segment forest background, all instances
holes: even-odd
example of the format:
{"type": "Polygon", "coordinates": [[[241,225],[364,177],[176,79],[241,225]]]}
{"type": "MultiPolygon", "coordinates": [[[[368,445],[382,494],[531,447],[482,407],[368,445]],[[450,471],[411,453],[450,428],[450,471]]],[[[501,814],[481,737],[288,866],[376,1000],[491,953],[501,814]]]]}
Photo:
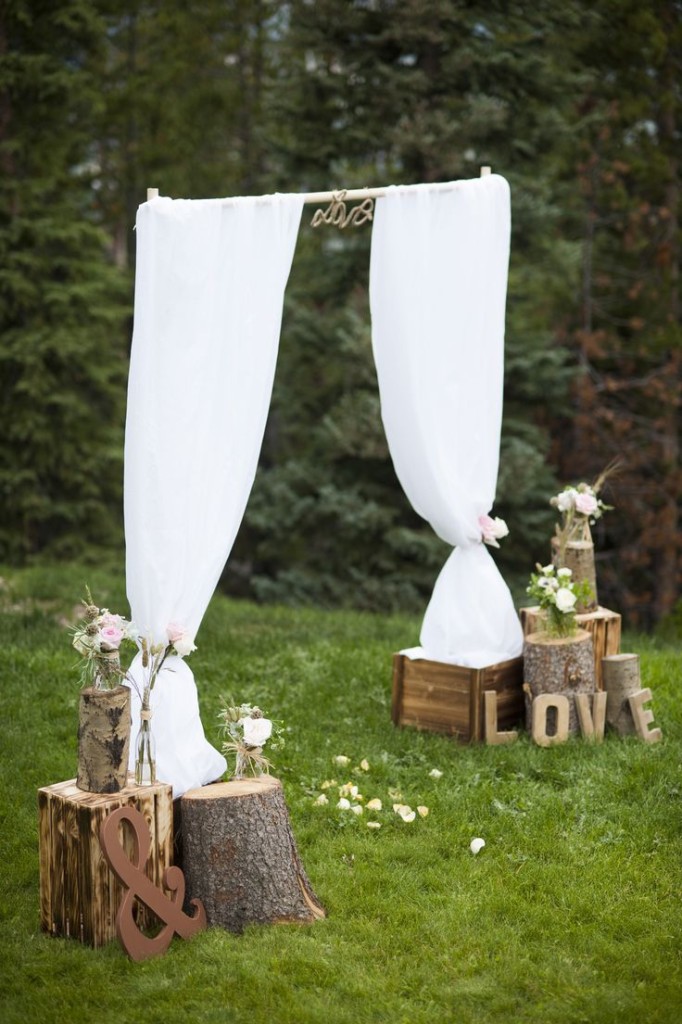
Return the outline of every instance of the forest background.
{"type": "MultiPolygon", "coordinates": [[[[0,15],[0,561],[10,565],[70,558],[120,566],[122,558],[122,467],[127,367],[132,325],[136,209],[150,185],[173,197],[204,197],[435,181],[477,176],[482,164],[507,177],[512,188],[513,228],[506,343],[505,412],[496,510],[512,528],[497,561],[519,598],[535,560],[547,562],[554,517],[547,501],[561,484],[594,478],[616,456],[623,464],[603,495],[615,507],[596,527],[601,604],[623,612],[629,626],[680,628],[680,379],[681,373],[679,184],[682,3],[639,0],[578,0],[480,3],[445,0],[271,0],[126,2],[114,0],[2,0],[0,15]]],[[[287,293],[277,374],[260,467],[241,531],[221,583],[227,592],[260,600],[421,612],[448,551],[410,508],[394,476],[384,437],[371,349],[367,288],[371,229],[310,229],[307,206],[287,293]]]]}

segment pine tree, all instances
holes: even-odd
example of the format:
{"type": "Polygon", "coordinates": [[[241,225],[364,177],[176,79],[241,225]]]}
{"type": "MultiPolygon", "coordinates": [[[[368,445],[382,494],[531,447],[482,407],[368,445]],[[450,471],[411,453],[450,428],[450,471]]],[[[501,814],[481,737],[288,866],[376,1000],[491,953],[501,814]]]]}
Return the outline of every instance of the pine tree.
{"type": "Polygon", "coordinates": [[[127,311],[120,276],[105,263],[105,239],[95,220],[91,128],[98,101],[92,69],[102,51],[103,27],[91,4],[81,0],[53,4],[45,0],[25,0],[1,6],[0,25],[0,354],[3,400],[0,412],[0,487],[4,499],[0,532],[0,557],[14,562],[42,552],[54,554],[82,553],[90,545],[121,544],[122,434],[126,362],[122,318],[127,311]]]}

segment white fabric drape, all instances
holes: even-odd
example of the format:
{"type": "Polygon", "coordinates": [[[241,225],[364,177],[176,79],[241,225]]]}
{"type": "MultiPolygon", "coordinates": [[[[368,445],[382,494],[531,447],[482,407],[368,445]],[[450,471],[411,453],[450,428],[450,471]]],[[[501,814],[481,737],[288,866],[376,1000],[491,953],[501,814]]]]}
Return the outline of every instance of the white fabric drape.
{"type": "Polygon", "coordinates": [[[490,512],[496,490],[502,406],[504,327],[510,232],[510,199],[508,183],[500,176],[492,176],[454,183],[452,190],[435,190],[426,185],[392,189],[376,203],[371,256],[370,281],[373,344],[385,430],[396,473],[414,509],[431,524],[436,533],[455,548],[439,576],[423,622],[420,644],[411,654],[478,668],[519,655],[523,639],[511,596],[482,540],[478,518],[490,512]]]}
{"type": "MultiPolygon", "coordinates": [[[[302,196],[276,196],[197,201],[158,198],[141,206],[138,212],[135,314],[126,421],[124,494],[128,599],[134,624],[155,642],[166,643],[169,623],[179,624],[194,638],[234,541],[252,487],[269,406],[278,347],[284,290],[291,266],[302,209],[302,196]]],[[[157,745],[157,777],[173,784],[175,796],[222,775],[226,761],[206,740],[199,716],[196,686],[189,666],[175,656],[167,660],[152,692],[152,727],[157,745]]],[[[131,671],[139,686],[142,672],[139,656],[131,671]]],[[[140,704],[133,692],[133,733],[140,704]]]]}

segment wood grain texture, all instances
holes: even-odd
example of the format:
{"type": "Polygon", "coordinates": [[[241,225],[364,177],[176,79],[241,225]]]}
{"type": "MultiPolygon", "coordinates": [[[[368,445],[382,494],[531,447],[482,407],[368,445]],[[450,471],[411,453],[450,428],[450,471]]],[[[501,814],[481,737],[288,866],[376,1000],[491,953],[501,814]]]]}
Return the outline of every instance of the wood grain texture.
{"type": "Polygon", "coordinates": [[[521,657],[481,669],[473,669],[425,659],[410,659],[401,654],[395,654],[393,660],[393,692],[392,717],[394,724],[447,734],[465,743],[484,740],[485,726],[484,691],[494,691],[497,695],[498,728],[504,731],[523,719],[523,670],[521,657]]]}
{"type": "Polygon", "coordinates": [[[652,700],[651,690],[646,688],[628,697],[628,702],[631,709],[638,737],[646,743],[654,743],[662,740],[662,732],[660,728],[649,728],[654,719],[653,711],[642,706],[652,700]]]}
{"type": "MultiPolygon", "coordinates": [[[[146,862],[145,872],[159,886],[164,872],[172,863],[172,789],[162,782],[150,787],[137,787],[129,776],[127,786],[115,794],[97,794],[80,789],[73,780],[40,789],[38,793],[39,831],[41,928],[52,935],[71,937],[96,948],[116,939],[116,916],[123,894],[121,885],[111,872],[102,854],[99,838],[100,823],[114,810],[123,805],[134,806],[145,815],[152,833],[152,851],[146,862]]],[[[138,924],[144,929],[156,925],[155,917],[145,908],[139,908],[138,924]]],[[[134,839],[128,830],[123,832],[123,842],[132,855],[134,839]]]]}
{"type": "Polygon", "coordinates": [[[270,775],[252,779],[214,784],[190,791],[181,797],[183,830],[183,860],[187,898],[202,900],[209,925],[218,925],[239,934],[249,924],[310,922],[325,916],[325,911],[314,892],[299,857],[280,781],[270,775]]]}
{"type": "MultiPolygon", "coordinates": [[[[604,690],[602,663],[604,657],[618,654],[620,650],[622,620],[620,614],[599,606],[593,611],[576,615],[576,623],[579,628],[590,633],[593,641],[596,690],[604,690]]],[[[543,615],[539,607],[520,608],[520,617],[524,636],[541,631],[543,619],[543,615]]]]}
{"type": "MultiPolygon", "coordinates": [[[[579,730],[578,718],[574,698],[577,693],[593,693],[595,689],[595,680],[592,638],[588,632],[580,630],[571,638],[554,638],[545,633],[530,634],[524,638],[524,689],[526,697],[526,724],[530,732],[533,728],[533,703],[538,696],[546,694],[559,694],[567,697],[569,702],[569,734],[577,734],[579,730]]],[[[548,716],[550,733],[556,714],[550,709],[548,716]]]]}
{"type": "Polygon", "coordinates": [[[485,690],[484,695],[484,737],[487,745],[502,745],[514,742],[518,737],[518,732],[515,730],[500,731],[498,727],[498,695],[495,691],[485,690]]]}

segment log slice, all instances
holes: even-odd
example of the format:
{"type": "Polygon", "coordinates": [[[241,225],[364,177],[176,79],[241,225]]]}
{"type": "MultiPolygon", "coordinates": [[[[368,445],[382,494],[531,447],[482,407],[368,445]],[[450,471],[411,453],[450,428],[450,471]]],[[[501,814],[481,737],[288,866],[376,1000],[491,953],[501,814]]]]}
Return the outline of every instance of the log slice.
{"type": "Polygon", "coordinates": [[[80,690],[79,711],[77,787],[85,791],[103,794],[117,793],[127,785],[128,762],[131,724],[131,696],[129,687],[119,686],[109,690],[88,687],[80,690]]]}
{"type": "Polygon", "coordinates": [[[280,780],[268,775],[256,778],[216,783],[189,791],[181,799],[182,831],[182,857],[187,897],[202,899],[209,925],[218,925],[239,934],[248,924],[258,923],[311,922],[327,915],[312,888],[299,857],[280,780]]]}
{"type": "Polygon", "coordinates": [[[628,699],[639,691],[641,686],[639,654],[631,653],[621,653],[602,658],[602,669],[605,689],[607,694],[606,721],[620,736],[636,735],[635,723],[628,699]]]}

